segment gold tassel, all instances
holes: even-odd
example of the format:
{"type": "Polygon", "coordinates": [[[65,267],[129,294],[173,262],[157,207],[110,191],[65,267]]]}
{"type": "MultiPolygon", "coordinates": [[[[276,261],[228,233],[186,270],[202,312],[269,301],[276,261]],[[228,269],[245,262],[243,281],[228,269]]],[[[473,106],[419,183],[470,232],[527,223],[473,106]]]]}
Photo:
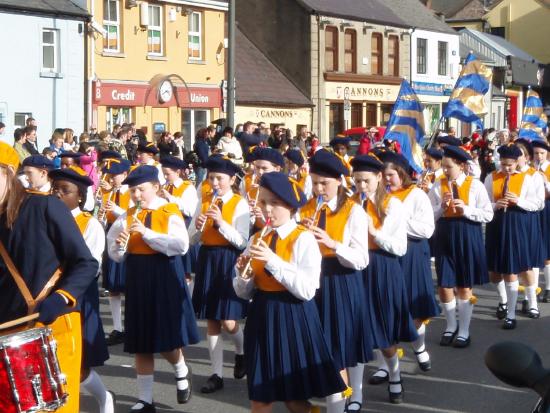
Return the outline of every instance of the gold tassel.
{"type": "Polygon", "coordinates": [[[342,397],[344,398],[348,398],[352,396],[353,392],[353,390],[352,388],[348,386],[342,393],[342,397]]]}
{"type": "Polygon", "coordinates": [[[399,359],[403,358],[404,354],[404,352],[403,348],[397,348],[397,352],[398,358],[399,359]]]}
{"type": "Polygon", "coordinates": [[[475,295],[472,295],[469,299],[470,304],[474,305],[477,304],[478,299],[477,298],[475,295]]]}
{"type": "Polygon", "coordinates": [[[432,321],[429,319],[425,319],[421,322],[426,326],[428,326],[428,324],[432,321]]]}

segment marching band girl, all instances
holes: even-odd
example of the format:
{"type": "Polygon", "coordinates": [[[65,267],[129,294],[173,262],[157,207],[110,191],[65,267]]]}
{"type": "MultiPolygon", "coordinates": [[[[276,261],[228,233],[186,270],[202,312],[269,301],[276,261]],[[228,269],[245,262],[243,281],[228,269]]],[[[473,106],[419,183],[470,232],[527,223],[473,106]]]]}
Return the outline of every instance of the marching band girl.
{"type": "Polygon", "coordinates": [[[208,171],[208,179],[213,191],[203,196],[201,203],[190,225],[191,243],[201,242],[197,262],[193,295],[193,305],[198,318],[207,320],[207,338],[212,367],[212,374],[201,389],[202,393],[211,393],[223,388],[223,351],[220,333],[222,328],[228,333],[235,346],[235,355],[234,378],[242,379],[246,373],[243,344],[243,333],[237,321],[246,318],[248,302],[238,297],[232,287],[232,281],[236,274],[234,267],[239,254],[246,246],[248,240],[250,219],[248,203],[239,195],[233,192],[232,187],[235,182],[235,175],[241,169],[228,158],[218,155],[212,155],[205,164],[208,171]]]}
{"type": "Polygon", "coordinates": [[[312,187],[311,178],[307,171],[307,165],[305,165],[306,159],[302,151],[297,149],[290,149],[284,153],[288,176],[296,180],[308,199],[310,199],[312,195],[312,187]]]}
{"type": "MultiPolygon", "coordinates": [[[[370,327],[365,309],[366,301],[365,286],[361,271],[368,265],[368,249],[363,230],[368,227],[367,214],[346,194],[341,177],[349,174],[348,170],[338,156],[326,150],[318,150],[310,160],[310,170],[313,186],[314,197],[299,211],[301,222],[312,231],[320,247],[322,256],[321,267],[321,287],[317,292],[315,297],[324,333],[335,362],[345,382],[355,383],[362,383],[363,363],[367,363],[372,357],[372,344],[370,336],[370,327]]],[[[327,398],[328,413],[342,413],[349,391],[332,395],[327,398]]],[[[361,401],[361,389],[355,394],[361,401]]]]}
{"type": "Polygon", "coordinates": [[[440,345],[461,348],[469,346],[471,340],[469,330],[474,304],[472,297],[472,289],[474,285],[482,285],[488,282],[487,260],[483,243],[482,224],[491,221],[493,213],[487,193],[482,183],[465,173],[468,169],[468,161],[472,158],[463,149],[453,146],[446,146],[442,165],[445,176],[431,189],[429,196],[435,216],[436,227],[433,239],[436,272],[438,281],[438,293],[446,320],[446,327],[440,341],[440,345]],[[459,319],[457,324],[457,305],[459,319]]]}
{"type": "Polygon", "coordinates": [[[419,181],[419,187],[427,193],[433,186],[437,179],[441,179],[443,172],[441,166],[443,155],[443,151],[432,147],[426,150],[424,156],[424,162],[425,170],[422,175],[419,181]]]}
{"type": "Polygon", "coordinates": [[[263,237],[257,233],[251,240],[247,249],[237,262],[236,268],[239,276],[234,279],[233,285],[238,295],[246,300],[252,298],[245,328],[245,351],[249,397],[252,403],[252,412],[270,412],[274,401],[284,401],[291,412],[308,412],[317,411],[307,400],[312,397],[322,397],[342,391],[346,388],[333,361],[324,337],[316,305],[313,299],[318,288],[321,268],[321,255],[314,235],[305,228],[297,224],[294,218],[297,209],[308,202],[298,183],[279,172],[271,172],[263,175],[260,181],[259,205],[269,222],[270,230],[263,237]]]}
{"type": "Polygon", "coordinates": [[[28,189],[44,193],[45,194],[49,194],[51,190],[51,186],[48,175],[48,172],[54,168],[54,163],[46,157],[42,155],[32,155],[24,160],[22,164],[24,174],[28,183],[28,189]]]}
{"type": "MultiPolygon", "coordinates": [[[[115,402],[113,393],[107,391],[101,379],[93,367],[102,366],[109,357],[105,336],[99,310],[99,291],[98,293],[97,277],[90,285],[80,301],[80,309],[82,317],[83,343],[81,381],[81,386],[96,399],[100,407],[100,413],[114,413],[115,402]]],[[[99,221],[89,213],[82,210],[85,200],[87,188],[94,183],[81,168],[73,166],[62,170],[60,169],[51,171],[49,175],[52,180],[52,193],[60,199],[69,208],[86,243],[93,257],[101,264],[103,254],[105,246],[105,233],[99,221]]]]}
{"type": "Polygon", "coordinates": [[[144,165],[133,170],[122,183],[129,186],[132,199],[136,205],[116,219],[107,236],[109,254],[113,260],[120,262],[125,260],[126,282],[125,328],[124,351],[135,355],[139,399],[130,411],[145,413],[155,412],[153,401],[154,353],[160,353],[174,368],[178,403],[186,403],[191,396],[191,371],[184,359],[183,347],[200,341],[191,301],[183,275],[182,261],[178,258],[188,250],[188,233],[178,206],[157,196],[160,186],[158,179],[158,170],[155,166],[144,165]]]}
{"type": "Polygon", "coordinates": [[[137,150],[137,161],[138,165],[148,165],[156,167],[158,171],[158,180],[161,186],[165,184],[165,178],[162,169],[161,164],[155,160],[155,157],[159,152],[157,147],[154,143],[150,142],[145,144],[139,144],[137,150]]]}

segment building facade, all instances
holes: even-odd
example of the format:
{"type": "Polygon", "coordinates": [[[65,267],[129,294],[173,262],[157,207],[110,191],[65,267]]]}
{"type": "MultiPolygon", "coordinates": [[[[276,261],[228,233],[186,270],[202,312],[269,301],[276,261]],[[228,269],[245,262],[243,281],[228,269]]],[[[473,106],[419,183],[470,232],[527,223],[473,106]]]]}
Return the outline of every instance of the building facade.
{"type": "Polygon", "coordinates": [[[88,13],[68,0],[58,0],[53,7],[47,2],[33,2],[32,6],[26,5],[14,6],[15,1],[4,2],[0,0],[0,36],[3,40],[2,45],[3,62],[0,66],[0,121],[6,124],[5,136],[12,136],[14,129],[25,126],[26,119],[33,116],[38,122],[38,147],[42,148],[49,145],[49,140],[54,128],[72,128],[77,134],[84,129],[85,30],[88,13]]]}

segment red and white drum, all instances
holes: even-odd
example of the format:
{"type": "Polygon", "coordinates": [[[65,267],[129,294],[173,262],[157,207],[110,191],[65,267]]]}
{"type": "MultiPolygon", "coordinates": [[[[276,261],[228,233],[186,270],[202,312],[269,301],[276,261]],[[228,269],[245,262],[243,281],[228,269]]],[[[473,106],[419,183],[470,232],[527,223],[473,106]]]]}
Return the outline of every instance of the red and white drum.
{"type": "Polygon", "coordinates": [[[32,413],[46,411],[54,411],[66,403],[67,398],[66,387],[66,377],[61,373],[56,352],[56,343],[49,328],[35,328],[28,330],[0,337],[0,412],[5,413],[32,413]]]}

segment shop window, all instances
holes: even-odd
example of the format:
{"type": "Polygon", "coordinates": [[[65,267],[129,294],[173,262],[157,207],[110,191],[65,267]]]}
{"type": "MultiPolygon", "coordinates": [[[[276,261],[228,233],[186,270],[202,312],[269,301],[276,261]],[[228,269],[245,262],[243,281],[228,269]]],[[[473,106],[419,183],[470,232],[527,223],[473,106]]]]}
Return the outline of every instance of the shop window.
{"type": "Polygon", "coordinates": [[[188,45],[188,56],[190,60],[202,60],[202,13],[198,12],[193,12],[189,14],[188,45]]]}
{"type": "Polygon", "coordinates": [[[182,126],[181,131],[184,136],[184,144],[185,150],[191,150],[195,140],[195,136],[198,131],[202,128],[206,128],[209,124],[210,110],[200,110],[182,109],[182,126]]]}
{"type": "Polygon", "coordinates": [[[383,49],[382,40],[382,34],[378,33],[373,33],[371,39],[371,74],[376,75],[383,75],[383,62],[382,53],[383,49]]]}
{"type": "Polygon", "coordinates": [[[377,121],[377,105],[374,103],[369,103],[365,106],[367,106],[366,117],[367,115],[366,124],[367,127],[378,126],[377,121]]]}
{"type": "Polygon", "coordinates": [[[329,136],[333,137],[340,133],[344,130],[344,103],[330,103],[329,110],[329,136]]]}
{"type": "Polygon", "coordinates": [[[14,129],[17,128],[22,128],[26,126],[26,120],[31,117],[32,117],[32,113],[28,112],[23,113],[19,112],[20,113],[15,112],[17,113],[14,113],[14,129]]]}
{"type": "Polygon", "coordinates": [[[115,125],[121,125],[124,123],[129,123],[133,122],[132,108],[128,107],[107,107],[106,114],[106,130],[111,131],[115,125]]]}
{"type": "Polygon", "coordinates": [[[103,38],[103,47],[105,51],[114,52],[120,52],[120,27],[119,0],[103,0],[103,26],[106,33],[103,38]]]}
{"type": "Polygon", "coordinates": [[[51,72],[56,73],[58,72],[59,52],[59,31],[55,29],[42,29],[42,72],[51,72]]]}
{"type": "Polygon", "coordinates": [[[399,58],[399,37],[391,34],[388,38],[388,75],[399,77],[399,67],[400,63],[399,58]]]}
{"type": "Polygon", "coordinates": [[[353,103],[351,106],[351,126],[349,127],[358,127],[362,126],[362,115],[363,107],[362,103],[353,103]]]}
{"type": "Polygon", "coordinates": [[[162,6],[152,5],[148,5],[148,54],[153,55],[161,56],[163,53],[163,43],[162,10],[162,6]]]}
{"type": "Polygon", "coordinates": [[[347,29],[344,36],[345,40],[345,61],[344,59],[346,73],[357,73],[356,63],[357,58],[357,52],[356,31],[354,30],[347,29]]]}
{"type": "Polygon", "coordinates": [[[382,104],[381,107],[381,113],[380,126],[386,126],[389,121],[392,112],[393,106],[392,104],[382,104]]]}
{"type": "Polygon", "coordinates": [[[325,72],[333,72],[338,70],[338,29],[335,27],[329,26],[325,28],[325,72]]]}
{"type": "Polygon", "coordinates": [[[427,40],[422,38],[417,38],[417,74],[427,74],[427,40]]]}
{"type": "Polygon", "coordinates": [[[447,74],[448,58],[447,59],[448,53],[448,43],[446,42],[438,41],[438,75],[442,76],[446,76],[447,74]]]}

